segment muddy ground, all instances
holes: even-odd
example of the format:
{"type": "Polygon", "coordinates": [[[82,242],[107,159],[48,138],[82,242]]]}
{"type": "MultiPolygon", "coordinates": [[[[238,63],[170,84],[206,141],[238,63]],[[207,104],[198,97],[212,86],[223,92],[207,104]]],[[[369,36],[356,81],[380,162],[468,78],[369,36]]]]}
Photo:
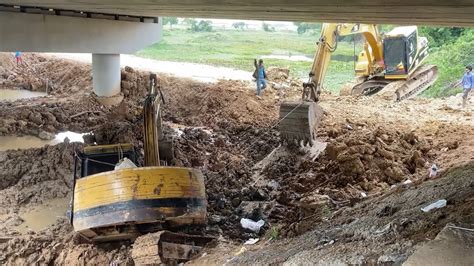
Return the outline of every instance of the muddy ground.
{"type": "MultiPolygon", "coordinates": [[[[324,262],[363,263],[404,261],[414,250],[417,245],[433,238],[447,222],[473,223],[473,120],[471,111],[460,110],[457,98],[431,100],[417,99],[394,103],[375,98],[354,98],[325,94],[321,104],[325,111],[324,119],[318,130],[318,140],[327,144],[325,151],[316,159],[309,149],[281,146],[278,131],[278,107],[281,101],[299,98],[299,86],[288,80],[284,69],[268,74],[277,84],[290,84],[279,90],[268,88],[262,100],[255,97],[252,83],[227,81],[210,84],[160,75],[160,86],[165,98],[163,117],[169,132],[174,132],[175,158],[173,165],[199,168],[205,176],[208,201],[208,225],[200,229],[203,233],[221,237],[217,248],[207,250],[207,255],[193,262],[200,264],[222,264],[228,261],[238,264],[271,263],[313,263],[322,258],[324,262]],[[240,227],[240,218],[263,219],[266,223],[259,234],[246,231],[240,227]],[[439,198],[448,199],[448,207],[427,214],[418,208],[439,198]],[[253,236],[263,239],[256,245],[246,247],[245,252],[235,255],[242,248],[241,243],[253,236]],[[440,171],[433,179],[428,177],[429,169],[435,163],[440,171]]],[[[141,110],[148,82],[148,73],[126,68],[122,70],[122,91],[126,99],[120,106],[112,108],[100,105],[91,93],[90,65],[36,55],[25,55],[26,66],[17,66],[9,61],[8,55],[2,54],[0,68],[0,88],[38,90],[49,90],[50,96],[0,103],[0,136],[29,135],[50,138],[56,133],[67,130],[93,134],[92,140],[98,143],[131,142],[142,148],[142,125],[141,110]]],[[[71,195],[73,151],[84,144],[66,142],[61,144],[34,149],[0,151],[0,264],[62,264],[113,263],[134,264],[130,256],[131,242],[94,245],[85,243],[73,232],[64,214],[42,230],[18,230],[26,222],[21,215],[35,207],[59,198],[68,201],[71,195]]]]}

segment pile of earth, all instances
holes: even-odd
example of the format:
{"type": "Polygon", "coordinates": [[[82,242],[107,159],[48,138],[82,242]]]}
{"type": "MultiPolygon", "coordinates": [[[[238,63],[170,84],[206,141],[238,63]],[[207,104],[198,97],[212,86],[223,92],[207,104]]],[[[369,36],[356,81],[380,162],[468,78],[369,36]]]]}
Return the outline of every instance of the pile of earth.
{"type": "Polygon", "coordinates": [[[53,59],[41,55],[28,53],[23,55],[23,64],[16,66],[13,55],[9,53],[1,53],[0,60],[3,62],[0,66],[0,87],[12,89],[25,89],[33,91],[38,91],[47,92],[52,95],[66,94],[86,93],[91,89],[92,81],[91,69],[89,65],[75,62],[63,59],[53,59]]]}
{"type": "Polygon", "coordinates": [[[224,129],[230,125],[234,124],[241,125],[251,125],[264,127],[270,125],[276,121],[279,101],[274,97],[275,93],[271,91],[266,92],[266,97],[259,99],[255,96],[255,91],[248,88],[248,84],[231,81],[220,81],[214,84],[192,83],[189,81],[182,82],[175,78],[165,77],[162,80],[163,93],[167,101],[164,106],[164,119],[171,122],[181,124],[193,126],[205,126],[214,129],[224,129]]]}
{"type": "Polygon", "coordinates": [[[252,217],[255,219],[266,218],[275,224],[284,224],[283,233],[287,235],[300,234],[309,228],[297,227],[299,222],[310,219],[320,219],[332,211],[344,206],[350,206],[366,197],[389,190],[392,185],[400,184],[405,181],[412,182],[420,182],[426,177],[434,155],[430,152],[432,145],[414,132],[405,132],[379,125],[367,123],[363,124],[348,123],[339,124],[327,124],[319,129],[318,136],[328,144],[325,150],[318,158],[313,159],[308,151],[287,147],[280,147],[265,160],[271,160],[259,172],[265,182],[258,182],[263,184],[271,199],[277,201],[270,204],[262,204],[269,210],[260,217],[252,217]],[[286,209],[286,214],[282,217],[273,214],[272,206],[286,209]]]}
{"type": "MultiPolygon", "coordinates": [[[[299,264],[310,265],[320,263],[324,264],[375,265],[400,265],[421,245],[427,241],[434,239],[440,230],[448,224],[457,225],[471,230],[474,223],[473,211],[474,207],[474,181],[471,177],[474,173],[474,164],[470,164],[454,167],[434,179],[418,184],[408,184],[399,186],[385,193],[369,197],[363,201],[351,207],[347,206],[333,212],[329,212],[321,219],[310,219],[305,226],[313,229],[297,237],[282,239],[269,244],[262,245],[253,252],[247,252],[233,259],[230,265],[260,264],[299,264]],[[444,199],[448,202],[445,207],[427,212],[423,212],[421,208],[439,200],[444,199]]],[[[223,256],[222,250],[218,256],[223,256]]]]}
{"type": "Polygon", "coordinates": [[[76,100],[69,100],[66,102],[44,101],[38,100],[36,104],[27,105],[28,100],[23,100],[12,102],[8,102],[0,105],[0,135],[31,135],[46,139],[54,138],[54,133],[65,131],[85,132],[90,131],[93,127],[103,124],[107,119],[107,114],[116,109],[99,105],[93,98],[83,97],[76,100]]]}
{"type": "MultiPolygon", "coordinates": [[[[18,212],[18,208],[24,206],[31,204],[40,204],[45,200],[57,198],[63,198],[70,194],[72,187],[72,174],[74,149],[82,147],[80,143],[70,143],[67,142],[56,145],[24,150],[9,150],[0,152],[0,215],[8,215],[13,216],[18,212]]],[[[4,219],[8,220],[9,216],[4,219]]]]}
{"type": "Polygon", "coordinates": [[[74,234],[70,225],[66,219],[58,219],[56,223],[45,230],[37,233],[33,232],[27,235],[13,237],[6,242],[0,244],[0,263],[7,265],[28,265],[32,264],[53,265],[84,265],[88,264],[101,265],[134,265],[131,256],[131,245],[127,242],[119,242],[99,244],[92,244],[84,243],[78,236],[74,234]]]}

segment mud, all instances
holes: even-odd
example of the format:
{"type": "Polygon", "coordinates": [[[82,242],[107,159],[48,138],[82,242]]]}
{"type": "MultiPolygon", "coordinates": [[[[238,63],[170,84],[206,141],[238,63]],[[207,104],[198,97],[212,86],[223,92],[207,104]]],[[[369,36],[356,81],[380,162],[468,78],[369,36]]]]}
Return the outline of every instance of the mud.
{"type": "MultiPolygon", "coordinates": [[[[208,260],[222,265],[224,257],[243,264],[283,262],[300,252],[291,245],[304,247],[298,261],[304,262],[316,248],[324,257],[328,262],[341,252],[347,255],[343,262],[374,262],[382,256],[400,255],[402,259],[413,250],[415,245],[436,234],[446,222],[453,221],[472,210],[472,196],[467,188],[471,186],[465,172],[450,171],[461,165],[468,165],[474,161],[471,113],[443,108],[443,103],[421,99],[395,104],[377,99],[340,97],[324,94],[325,117],[318,129],[318,140],[328,145],[318,158],[313,158],[306,148],[280,146],[278,127],[278,108],[281,101],[296,98],[299,86],[283,68],[269,73],[273,80],[290,83],[289,90],[267,88],[262,99],[255,97],[253,85],[246,82],[226,81],[210,84],[160,75],[159,86],[164,96],[163,117],[167,134],[172,135],[175,151],[173,165],[199,168],[205,176],[208,205],[208,226],[192,230],[218,237],[233,247],[254,236],[266,240],[252,249],[252,253],[227,254],[208,260]],[[439,197],[447,197],[450,206],[437,214],[418,214],[418,206],[439,197]],[[241,229],[240,218],[263,219],[266,223],[259,234],[241,229]],[[440,167],[440,173],[432,180],[428,180],[428,169],[434,162],[440,167]],[[356,254],[366,254],[359,261],[356,254]],[[388,230],[383,229],[394,219],[388,230]],[[412,185],[403,185],[409,179],[412,185]]],[[[140,150],[143,146],[141,106],[147,91],[149,73],[127,68],[122,70],[122,89],[125,99],[121,105],[113,108],[100,105],[91,94],[90,65],[34,55],[27,55],[28,66],[23,69],[9,62],[0,64],[1,88],[44,88],[38,83],[46,77],[52,81],[51,96],[0,103],[0,134],[6,136],[37,136],[69,130],[87,134],[84,142],[101,144],[131,142],[140,150]],[[47,74],[57,70],[58,76],[47,74]]],[[[104,264],[109,263],[132,264],[129,242],[98,245],[85,244],[75,235],[65,217],[58,217],[53,225],[44,229],[16,230],[26,223],[21,216],[54,199],[67,199],[71,197],[73,156],[75,150],[85,144],[65,142],[57,145],[23,150],[6,150],[0,154],[0,264],[104,264]]],[[[218,248],[208,253],[221,254],[218,248]]]]}

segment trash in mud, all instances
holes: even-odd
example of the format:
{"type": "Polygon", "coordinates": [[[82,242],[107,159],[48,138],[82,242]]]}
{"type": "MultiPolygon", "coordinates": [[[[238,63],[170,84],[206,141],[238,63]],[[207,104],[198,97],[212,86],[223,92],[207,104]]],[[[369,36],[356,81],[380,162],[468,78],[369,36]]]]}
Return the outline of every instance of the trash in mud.
{"type": "Polygon", "coordinates": [[[248,229],[252,231],[257,233],[259,232],[261,228],[265,223],[263,220],[260,220],[256,222],[250,219],[242,218],[240,221],[241,225],[244,229],[248,229]]]}
{"type": "Polygon", "coordinates": [[[114,170],[124,169],[131,168],[135,168],[137,167],[131,160],[126,157],[119,162],[117,164],[114,168],[114,170]]]}
{"type": "Polygon", "coordinates": [[[244,241],[244,245],[252,245],[258,242],[259,240],[259,238],[251,238],[245,242],[244,241]]]}
{"type": "Polygon", "coordinates": [[[420,209],[424,212],[428,212],[434,209],[442,208],[446,206],[447,202],[445,199],[441,199],[420,209]]]}
{"type": "Polygon", "coordinates": [[[437,174],[439,169],[438,168],[436,164],[433,164],[430,169],[429,173],[429,177],[432,178],[434,178],[437,174]]]}

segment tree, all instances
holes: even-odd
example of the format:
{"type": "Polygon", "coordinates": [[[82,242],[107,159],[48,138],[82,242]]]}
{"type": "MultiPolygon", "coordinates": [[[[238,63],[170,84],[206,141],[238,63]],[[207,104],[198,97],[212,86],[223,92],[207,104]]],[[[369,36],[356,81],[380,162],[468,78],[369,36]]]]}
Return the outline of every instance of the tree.
{"type": "Polygon", "coordinates": [[[274,32],[275,30],[275,28],[264,22],[262,24],[262,29],[267,32],[274,32]]]}
{"type": "Polygon", "coordinates": [[[299,34],[303,34],[311,30],[312,31],[319,31],[320,27],[321,29],[321,24],[319,23],[312,23],[298,22],[294,22],[294,25],[297,26],[297,33],[299,34]]]}
{"type": "Polygon", "coordinates": [[[432,47],[439,47],[448,44],[453,43],[464,33],[466,29],[457,27],[434,27],[424,26],[419,28],[420,35],[428,38],[429,44],[432,47]]]}
{"type": "Polygon", "coordinates": [[[172,25],[174,25],[178,24],[178,20],[177,17],[164,17],[163,20],[163,25],[167,25],[168,24],[170,25],[170,29],[172,29],[172,25]]]}
{"type": "Polygon", "coordinates": [[[183,21],[183,23],[190,26],[195,23],[197,23],[197,21],[195,19],[191,18],[185,18],[183,21]]]}
{"type": "Polygon", "coordinates": [[[191,20],[190,30],[194,32],[211,32],[212,30],[212,21],[208,20],[200,20],[199,22],[195,20],[193,20],[192,22],[191,20]]]}
{"type": "Polygon", "coordinates": [[[232,24],[233,27],[238,30],[244,30],[246,26],[247,26],[245,22],[236,22],[232,24]]]}

